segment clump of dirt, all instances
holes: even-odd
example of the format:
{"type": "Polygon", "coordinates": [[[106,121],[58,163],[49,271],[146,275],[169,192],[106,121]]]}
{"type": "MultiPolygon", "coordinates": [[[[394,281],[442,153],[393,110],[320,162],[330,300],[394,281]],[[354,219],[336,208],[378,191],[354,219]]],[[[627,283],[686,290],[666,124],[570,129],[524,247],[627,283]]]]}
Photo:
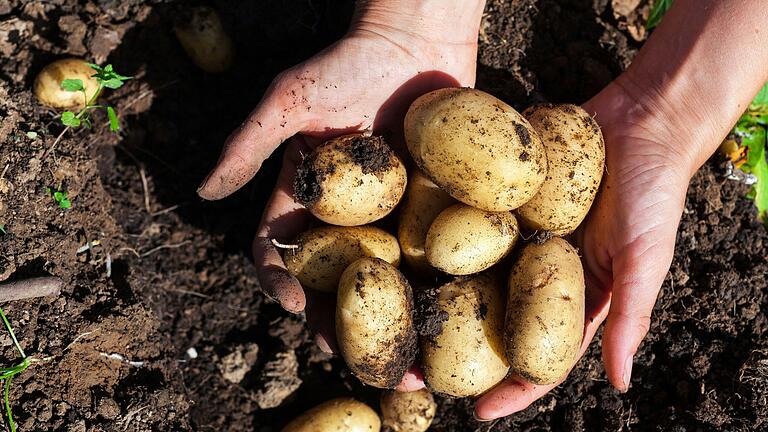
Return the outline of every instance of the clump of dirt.
{"type": "Polygon", "coordinates": [[[343,149],[356,164],[361,167],[363,174],[379,174],[391,168],[393,164],[394,153],[381,136],[356,136],[345,143],[343,149]]]}
{"type": "Polygon", "coordinates": [[[424,337],[433,338],[442,333],[442,325],[448,318],[447,312],[440,310],[437,302],[440,289],[437,287],[423,286],[414,291],[415,308],[414,306],[415,326],[416,330],[419,335],[424,337]]]}
{"type": "Polygon", "coordinates": [[[314,168],[312,155],[310,155],[303,160],[301,164],[297,169],[293,185],[294,197],[305,206],[314,204],[320,197],[322,193],[321,184],[324,178],[324,174],[318,173],[314,168]]]}

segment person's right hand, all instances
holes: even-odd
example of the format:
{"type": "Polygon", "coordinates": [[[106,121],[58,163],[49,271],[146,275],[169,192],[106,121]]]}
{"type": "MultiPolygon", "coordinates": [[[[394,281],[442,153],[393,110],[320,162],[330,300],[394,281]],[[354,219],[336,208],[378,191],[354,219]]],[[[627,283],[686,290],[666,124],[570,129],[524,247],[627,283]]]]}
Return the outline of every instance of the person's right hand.
{"type": "MultiPolygon", "coordinates": [[[[392,19],[400,11],[374,7],[373,2],[367,2],[367,13],[358,15],[349,32],[344,38],[312,58],[282,73],[276,77],[261,101],[246,120],[228,139],[219,161],[197,192],[202,198],[212,200],[223,198],[241,187],[255,175],[263,162],[282,142],[295,135],[286,151],[276,187],[264,212],[253,246],[253,253],[262,290],[288,311],[296,313],[307,308],[307,320],[317,335],[318,345],[329,352],[334,342],[333,311],[334,298],[316,292],[304,291],[296,278],[287,272],[280,254],[271,243],[272,238],[287,243],[307,228],[310,218],[308,211],[294,200],[292,184],[296,168],[304,154],[326,139],[350,132],[371,129],[395,146],[402,141],[402,124],[405,111],[415,98],[434,89],[451,86],[474,86],[477,46],[477,28],[454,29],[455,23],[404,16],[392,19]]],[[[457,10],[468,13],[468,4],[458,3],[457,10]]],[[[473,13],[482,13],[482,1],[473,13]]]]}

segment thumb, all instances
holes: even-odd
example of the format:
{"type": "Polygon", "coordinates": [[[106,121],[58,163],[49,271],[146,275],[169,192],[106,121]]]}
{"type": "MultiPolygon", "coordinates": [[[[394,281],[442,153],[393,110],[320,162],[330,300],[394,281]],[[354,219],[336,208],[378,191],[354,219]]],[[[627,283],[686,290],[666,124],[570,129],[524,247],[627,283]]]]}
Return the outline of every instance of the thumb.
{"type": "Polygon", "coordinates": [[[650,328],[650,318],[660,289],[671,263],[674,252],[675,232],[676,224],[670,224],[673,228],[664,232],[653,232],[642,235],[632,242],[613,258],[613,291],[611,304],[603,337],[603,358],[609,381],[620,391],[626,392],[629,386],[635,353],[650,328]]]}
{"type": "Polygon", "coordinates": [[[304,95],[305,90],[295,74],[286,71],[275,78],[260,102],[243,123],[228,137],[221,155],[216,165],[197,190],[199,196],[204,199],[215,200],[226,197],[241,187],[251,179],[260,168],[264,160],[284,141],[304,129],[309,121],[306,106],[310,103],[304,95]]]}

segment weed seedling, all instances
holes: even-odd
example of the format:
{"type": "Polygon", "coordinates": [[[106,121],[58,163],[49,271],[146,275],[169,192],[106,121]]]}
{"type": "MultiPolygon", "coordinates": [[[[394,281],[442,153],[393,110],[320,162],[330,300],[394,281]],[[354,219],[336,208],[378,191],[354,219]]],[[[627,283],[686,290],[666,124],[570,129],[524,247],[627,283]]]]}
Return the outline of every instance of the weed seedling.
{"type": "Polygon", "coordinates": [[[50,188],[47,188],[47,193],[52,195],[55,201],[61,209],[68,209],[72,207],[71,201],[68,199],[68,195],[66,191],[56,190],[55,191],[50,188]]]}
{"type": "Polygon", "coordinates": [[[4,402],[7,420],[11,432],[16,432],[16,425],[13,419],[12,413],[9,400],[10,388],[13,377],[21,373],[27,369],[32,362],[30,358],[26,356],[16,337],[12,327],[1,308],[0,309],[0,316],[13,342],[21,357],[21,362],[9,368],[0,368],[0,380],[4,385],[4,402]]]}
{"type": "Polygon", "coordinates": [[[768,82],[753,100],[745,114],[741,117],[732,131],[730,136],[738,144],[740,149],[747,156],[736,166],[743,171],[754,176],[755,182],[747,197],[753,199],[758,210],[758,217],[768,224],[768,94],[768,82]]]}
{"type": "Polygon", "coordinates": [[[0,233],[4,234],[2,235],[7,235],[7,232],[5,226],[2,224],[0,224],[0,233]]]}

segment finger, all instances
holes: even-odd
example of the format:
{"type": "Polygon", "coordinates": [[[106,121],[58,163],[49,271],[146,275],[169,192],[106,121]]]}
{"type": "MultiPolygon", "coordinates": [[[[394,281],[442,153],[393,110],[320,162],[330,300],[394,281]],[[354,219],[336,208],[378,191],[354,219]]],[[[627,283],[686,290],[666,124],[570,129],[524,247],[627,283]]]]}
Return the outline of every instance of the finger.
{"type": "Polygon", "coordinates": [[[614,387],[623,392],[627,391],[630,383],[634,354],[650,327],[650,319],[657,296],[673,258],[675,235],[673,230],[669,233],[641,236],[622,252],[613,258],[613,298],[603,338],[603,358],[608,378],[614,387]]]}
{"type": "MultiPolygon", "coordinates": [[[[507,379],[491,390],[479,399],[476,404],[474,415],[477,420],[487,421],[509,415],[527,408],[530,404],[547,394],[551,390],[565,380],[567,373],[558,383],[549,385],[537,385],[530,383],[519,377],[515,376],[507,379]]],[[[610,305],[610,292],[602,287],[590,283],[593,279],[587,274],[585,330],[578,358],[583,356],[601,323],[606,319],[610,305]]]]}
{"type": "Polygon", "coordinates": [[[319,348],[326,353],[334,353],[338,352],[338,348],[335,331],[335,321],[336,297],[334,293],[328,293],[311,290],[307,290],[306,295],[307,302],[306,307],[306,313],[307,323],[309,327],[315,334],[315,340],[319,348]]]}
{"type": "Polygon", "coordinates": [[[422,373],[418,366],[414,365],[405,374],[400,384],[395,389],[402,392],[409,392],[418,390],[425,387],[422,373]]]}
{"type": "Polygon", "coordinates": [[[260,168],[264,160],[284,141],[304,129],[309,119],[306,107],[309,102],[304,95],[304,88],[294,72],[286,71],[274,80],[257,106],[243,123],[228,137],[217,164],[202,183],[197,192],[203,199],[214,200],[223,198],[237,190],[250,180],[260,168]]]}
{"type": "Polygon", "coordinates": [[[281,171],[276,186],[264,212],[256,237],[253,243],[253,254],[259,280],[262,290],[270,297],[276,301],[286,310],[295,313],[304,310],[306,302],[303,290],[298,280],[287,271],[281,255],[272,242],[273,238],[283,243],[288,243],[294,239],[296,235],[306,229],[310,220],[309,212],[293,199],[292,183],[299,155],[301,144],[299,140],[293,140],[285,154],[281,171]]]}

